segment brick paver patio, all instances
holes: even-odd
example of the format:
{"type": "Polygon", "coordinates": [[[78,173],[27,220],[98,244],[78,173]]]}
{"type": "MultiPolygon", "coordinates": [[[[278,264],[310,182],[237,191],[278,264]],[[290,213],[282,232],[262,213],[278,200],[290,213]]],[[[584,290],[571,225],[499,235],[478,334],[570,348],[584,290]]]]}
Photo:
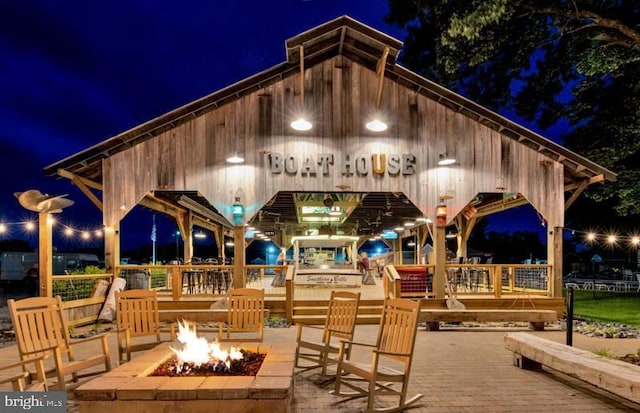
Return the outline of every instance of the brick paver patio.
{"type": "MultiPolygon", "coordinates": [[[[409,396],[418,393],[424,394],[420,407],[410,410],[414,412],[444,413],[465,412],[577,412],[640,411],[640,405],[615,396],[574,379],[545,369],[541,372],[518,369],[512,365],[512,353],[505,349],[503,343],[504,329],[474,328],[433,332],[419,331],[417,339],[409,396]]],[[[313,371],[295,375],[293,411],[301,413],[344,412],[358,411],[366,403],[362,398],[341,403],[340,398],[330,395],[331,385],[323,386],[316,384],[317,372],[313,371]]],[[[640,339],[596,339],[574,334],[574,345],[588,350],[607,349],[618,355],[635,352],[640,348],[640,339]]],[[[293,328],[269,328],[265,330],[265,338],[271,341],[295,341],[295,332],[293,328]]],[[[377,329],[376,325],[361,325],[356,328],[356,341],[370,341],[374,339],[377,329]]],[[[5,365],[18,359],[17,349],[13,346],[0,349],[0,359],[5,365]]],[[[565,331],[552,331],[534,332],[555,341],[565,342],[565,331]]],[[[118,359],[114,333],[110,343],[114,362],[118,359]]],[[[74,411],[73,401],[70,401],[70,411],[74,411]]],[[[89,346],[84,352],[93,351],[89,346]]]]}

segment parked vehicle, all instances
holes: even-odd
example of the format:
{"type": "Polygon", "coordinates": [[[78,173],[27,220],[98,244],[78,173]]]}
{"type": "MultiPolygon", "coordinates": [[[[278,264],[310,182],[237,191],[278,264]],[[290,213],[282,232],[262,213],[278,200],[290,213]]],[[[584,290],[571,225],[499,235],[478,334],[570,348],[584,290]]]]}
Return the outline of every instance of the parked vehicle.
{"type": "MultiPolygon", "coordinates": [[[[38,252],[3,252],[0,256],[0,284],[6,285],[6,284],[22,282],[28,284],[37,283],[39,258],[38,252]]],[[[89,266],[99,266],[100,262],[98,256],[94,254],[78,253],[54,253],[52,257],[53,275],[60,275],[75,270],[81,270],[89,266]]]]}

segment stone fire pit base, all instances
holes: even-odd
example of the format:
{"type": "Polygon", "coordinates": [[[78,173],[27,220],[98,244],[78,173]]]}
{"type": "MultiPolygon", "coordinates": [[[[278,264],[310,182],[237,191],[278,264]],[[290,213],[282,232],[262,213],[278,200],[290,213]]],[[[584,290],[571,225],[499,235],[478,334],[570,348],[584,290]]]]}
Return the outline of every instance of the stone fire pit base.
{"type": "Polygon", "coordinates": [[[168,344],[164,343],[103,375],[80,386],[73,391],[80,413],[145,412],[153,413],[166,412],[179,412],[192,413],[220,411],[227,413],[253,412],[286,413],[290,412],[293,399],[293,380],[295,349],[295,343],[261,343],[257,345],[234,344],[238,347],[267,355],[257,375],[253,376],[177,377],[147,377],[153,370],[173,356],[168,344]]]}

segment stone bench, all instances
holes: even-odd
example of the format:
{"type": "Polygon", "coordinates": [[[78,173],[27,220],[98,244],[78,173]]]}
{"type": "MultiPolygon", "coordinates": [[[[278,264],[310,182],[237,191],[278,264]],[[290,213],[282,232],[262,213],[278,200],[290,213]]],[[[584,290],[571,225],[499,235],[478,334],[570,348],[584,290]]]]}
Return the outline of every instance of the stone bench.
{"type": "Polygon", "coordinates": [[[481,309],[469,310],[439,309],[423,308],[420,312],[419,321],[427,323],[427,330],[434,331],[439,330],[439,321],[446,322],[529,322],[532,330],[543,330],[546,322],[553,322],[558,320],[557,312],[550,310],[542,310],[528,309],[524,310],[508,309],[481,309]]]}
{"type": "Polygon", "coordinates": [[[545,366],[583,381],[614,394],[640,404],[640,367],[633,364],[600,356],[588,351],[582,350],[524,332],[506,333],[504,340],[506,348],[514,352],[514,365],[524,369],[538,369],[545,366]]]}

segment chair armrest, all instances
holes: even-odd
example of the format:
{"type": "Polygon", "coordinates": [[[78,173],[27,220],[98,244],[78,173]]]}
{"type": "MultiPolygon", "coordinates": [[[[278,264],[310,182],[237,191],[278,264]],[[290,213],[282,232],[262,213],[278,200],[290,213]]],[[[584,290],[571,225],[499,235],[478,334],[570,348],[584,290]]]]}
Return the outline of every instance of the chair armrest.
{"type": "Polygon", "coordinates": [[[376,347],[376,344],[372,344],[368,343],[358,342],[347,340],[340,340],[341,345],[347,344],[349,345],[374,348],[376,347]]]}
{"type": "Polygon", "coordinates": [[[324,326],[315,325],[309,324],[297,324],[295,325],[299,327],[297,328],[306,328],[320,330],[324,330],[324,326]]]}
{"type": "Polygon", "coordinates": [[[47,355],[42,355],[40,356],[34,357],[28,360],[21,361],[6,365],[4,365],[0,366],[0,371],[11,369],[17,367],[25,366],[26,365],[32,363],[36,363],[43,360],[49,356],[47,355]]]}
{"type": "MultiPolygon", "coordinates": [[[[38,385],[32,385],[28,390],[42,390],[47,391],[48,389],[45,370],[43,360],[49,356],[45,355],[41,355],[28,360],[21,361],[0,367],[0,371],[8,370],[20,367],[24,367],[29,364],[33,363],[36,368],[36,374],[37,380],[41,383],[38,385]]],[[[0,379],[0,384],[3,384],[11,382],[14,390],[19,391],[27,390],[26,385],[30,374],[28,371],[23,371],[6,378],[0,379]]]]}
{"type": "Polygon", "coordinates": [[[375,349],[373,352],[380,355],[392,356],[399,357],[411,357],[411,354],[406,353],[388,352],[383,351],[375,349]]]}

